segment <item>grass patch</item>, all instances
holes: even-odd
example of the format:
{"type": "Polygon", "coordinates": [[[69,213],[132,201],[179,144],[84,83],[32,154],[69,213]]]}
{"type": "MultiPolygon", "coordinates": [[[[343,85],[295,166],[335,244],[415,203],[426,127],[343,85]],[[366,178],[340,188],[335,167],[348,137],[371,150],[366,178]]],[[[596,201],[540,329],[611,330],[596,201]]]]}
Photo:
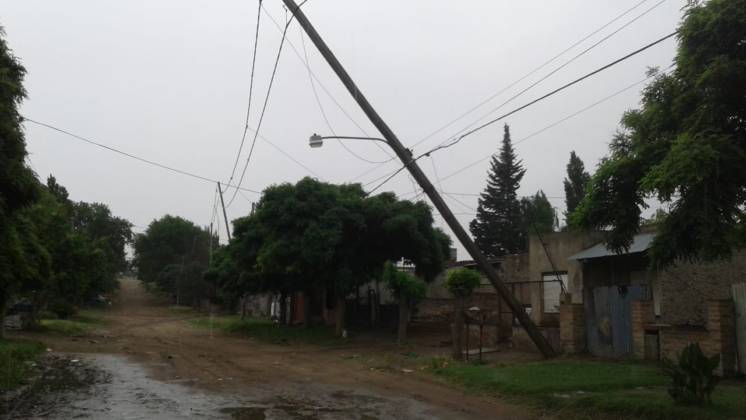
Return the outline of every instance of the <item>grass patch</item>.
{"type": "Polygon", "coordinates": [[[652,365],[627,362],[608,362],[565,360],[529,363],[504,366],[479,366],[435,360],[429,364],[430,370],[450,382],[458,384],[474,392],[499,394],[526,400],[533,404],[553,409],[567,409],[593,413],[603,413],[659,419],[700,418],[744,418],[746,414],[746,387],[734,384],[724,384],[718,387],[713,395],[713,405],[709,407],[684,407],[675,405],[667,392],[669,380],[660,373],[660,369],[652,365]]]}
{"type": "Polygon", "coordinates": [[[14,340],[0,340],[0,391],[7,391],[17,387],[24,382],[30,371],[30,367],[28,362],[32,360],[45,349],[44,345],[38,342],[14,340]]]}
{"type": "Polygon", "coordinates": [[[189,321],[192,325],[202,328],[212,328],[217,331],[233,334],[237,334],[276,344],[307,343],[321,345],[330,345],[342,343],[343,339],[336,338],[332,329],[325,326],[317,326],[308,328],[278,325],[269,319],[249,317],[243,319],[237,316],[224,316],[204,317],[196,318],[189,321]]]}
{"type": "Polygon", "coordinates": [[[95,311],[86,310],[68,319],[42,319],[39,323],[39,330],[45,332],[63,335],[77,335],[86,333],[99,326],[105,323],[101,318],[99,313],[95,311]]]}
{"type": "Polygon", "coordinates": [[[170,311],[178,314],[186,314],[193,313],[196,311],[190,306],[176,305],[172,305],[168,307],[170,311]]]}

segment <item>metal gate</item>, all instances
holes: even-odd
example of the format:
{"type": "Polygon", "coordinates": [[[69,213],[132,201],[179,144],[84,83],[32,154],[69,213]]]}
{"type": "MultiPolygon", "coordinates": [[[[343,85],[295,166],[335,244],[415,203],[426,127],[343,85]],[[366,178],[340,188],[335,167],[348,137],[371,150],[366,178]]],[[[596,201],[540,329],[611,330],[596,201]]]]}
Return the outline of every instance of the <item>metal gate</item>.
{"type": "Polygon", "coordinates": [[[746,283],[742,283],[732,285],[732,292],[735,311],[736,342],[739,367],[739,372],[746,374],[746,283]]]}
{"type": "Polygon", "coordinates": [[[646,286],[638,285],[630,286],[604,286],[594,287],[591,293],[587,293],[584,300],[586,319],[587,342],[589,351],[595,355],[605,357],[624,357],[632,354],[632,328],[631,305],[633,301],[646,299],[649,293],[646,286]]]}

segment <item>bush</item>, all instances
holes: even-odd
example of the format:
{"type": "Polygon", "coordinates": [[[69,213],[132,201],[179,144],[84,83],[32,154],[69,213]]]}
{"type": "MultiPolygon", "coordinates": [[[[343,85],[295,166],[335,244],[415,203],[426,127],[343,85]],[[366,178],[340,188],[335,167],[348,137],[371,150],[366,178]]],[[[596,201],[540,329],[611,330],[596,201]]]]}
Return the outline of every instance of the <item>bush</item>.
{"type": "Polygon", "coordinates": [[[63,300],[58,299],[51,302],[48,306],[48,310],[56,315],[60,319],[67,319],[76,314],[77,308],[72,304],[68,302],[63,300]]]}
{"type": "Polygon", "coordinates": [[[677,365],[664,357],[663,364],[664,373],[672,379],[672,384],[668,392],[677,404],[711,404],[711,395],[719,379],[714,373],[720,362],[720,354],[708,358],[703,353],[698,343],[693,343],[683,349],[679,355],[677,365]]]}
{"type": "Polygon", "coordinates": [[[456,297],[466,297],[471,295],[474,289],[476,289],[481,283],[481,275],[477,271],[465,268],[459,268],[448,273],[445,286],[449,291],[452,294],[456,297]]]}

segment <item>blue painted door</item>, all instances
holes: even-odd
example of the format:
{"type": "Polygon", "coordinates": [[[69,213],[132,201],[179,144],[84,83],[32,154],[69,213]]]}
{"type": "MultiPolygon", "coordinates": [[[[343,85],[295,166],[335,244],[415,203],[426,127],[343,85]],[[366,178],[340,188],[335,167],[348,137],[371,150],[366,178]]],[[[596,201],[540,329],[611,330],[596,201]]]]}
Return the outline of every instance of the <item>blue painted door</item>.
{"type": "Polygon", "coordinates": [[[589,351],[595,355],[605,357],[626,357],[632,353],[632,336],[631,303],[636,300],[641,300],[647,297],[647,287],[640,285],[632,286],[602,286],[594,287],[591,293],[587,293],[585,298],[587,344],[589,351]]]}

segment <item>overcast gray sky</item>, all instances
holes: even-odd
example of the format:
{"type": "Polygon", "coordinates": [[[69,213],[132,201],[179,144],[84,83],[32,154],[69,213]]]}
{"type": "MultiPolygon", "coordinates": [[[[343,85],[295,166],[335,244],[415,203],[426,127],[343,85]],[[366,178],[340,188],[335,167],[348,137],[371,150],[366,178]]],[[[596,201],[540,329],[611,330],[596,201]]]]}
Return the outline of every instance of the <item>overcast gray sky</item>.
{"type": "MultiPolygon", "coordinates": [[[[28,99],[21,108],[24,115],[133,154],[214,179],[227,181],[234,163],[245,121],[258,0],[128,0],[0,1],[0,23],[6,30],[8,43],[26,67],[28,99]]],[[[303,9],[366,96],[406,145],[412,145],[637,4],[634,10],[486,105],[414,148],[416,154],[439,144],[555,68],[651,8],[648,13],[493,114],[497,116],[675,30],[686,1],[662,0],[466,1],[426,0],[309,0],[303,9]]],[[[140,163],[27,122],[26,133],[31,164],[42,179],[53,173],[75,200],[107,203],[115,213],[141,228],[165,213],[182,216],[204,226],[211,221],[215,185],[140,163]]],[[[330,134],[315,100],[305,65],[292,48],[303,54],[300,28],[294,21],[283,50],[261,131],[243,186],[256,190],[309,175],[331,182],[369,182],[398,168],[398,161],[377,168],[350,155],[336,142],[328,140],[321,150],[307,147],[311,133],[330,134]],[[290,154],[313,173],[278,151],[270,143],[290,154]]],[[[520,192],[527,196],[542,188],[560,212],[564,206],[562,181],[570,151],[575,150],[591,170],[603,155],[624,111],[637,106],[641,84],[516,146],[527,170],[520,192]]],[[[647,67],[669,67],[675,52],[675,39],[670,39],[602,73],[506,119],[515,142],[644,78],[647,67]]],[[[321,103],[338,135],[379,135],[306,37],[310,66],[323,86],[316,85],[321,103]]],[[[497,150],[502,136],[502,122],[463,140],[456,146],[419,161],[434,182],[497,150]]],[[[257,125],[281,34],[265,13],[261,15],[251,126],[257,125]]],[[[488,161],[484,161],[441,182],[443,192],[474,195],[483,190],[488,161]]],[[[445,196],[465,227],[473,217],[477,196],[445,196]]],[[[367,160],[383,161],[388,157],[371,142],[350,141],[348,147],[367,160]]],[[[228,209],[229,220],[246,214],[258,195],[243,191],[228,209]]],[[[412,198],[413,183],[403,172],[383,188],[412,198]]],[[[282,24],[286,17],[280,0],[264,0],[267,13],[282,24]]],[[[253,135],[250,130],[239,173],[253,135]]]]}

